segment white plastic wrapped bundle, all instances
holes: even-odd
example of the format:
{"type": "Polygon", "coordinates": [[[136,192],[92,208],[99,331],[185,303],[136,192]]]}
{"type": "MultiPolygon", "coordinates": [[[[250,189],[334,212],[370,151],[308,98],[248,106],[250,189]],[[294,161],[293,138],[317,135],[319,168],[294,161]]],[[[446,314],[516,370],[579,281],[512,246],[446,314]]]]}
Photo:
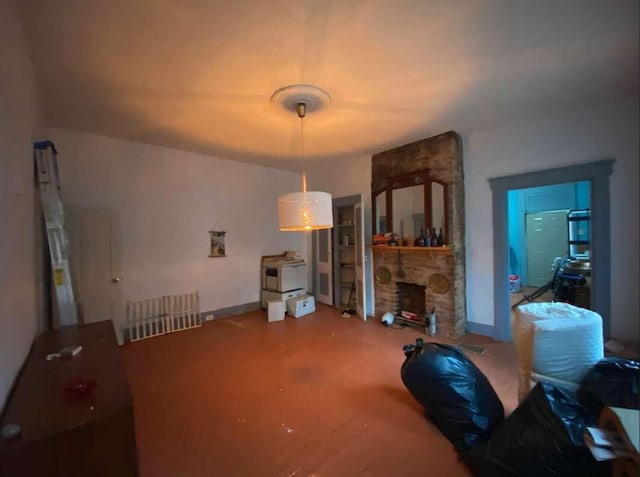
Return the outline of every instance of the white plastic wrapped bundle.
{"type": "Polygon", "coordinates": [[[561,388],[565,389],[569,391],[576,392],[579,387],[579,383],[571,382],[558,379],[540,374],[533,371],[531,373],[530,390],[539,382],[544,382],[549,383],[561,388]]]}
{"type": "Polygon", "coordinates": [[[513,328],[515,338],[519,369],[519,384],[518,395],[520,402],[528,394],[532,370],[548,377],[570,382],[578,382],[590,367],[603,357],[602,319],[597,313],[565,303],[531,303],[517,308],[513,328]]]}
{"type": "Polygon", "coordinates": [[[533,370],[538,373],[561,380],[578,383],[582,380],[591,367],[604,357],[602,321],[600,315],[592,311],[576,307],[573,307],[578,316],[552,320],[544,320],[535,323],[535,331],[533,361],[533,370]]]}

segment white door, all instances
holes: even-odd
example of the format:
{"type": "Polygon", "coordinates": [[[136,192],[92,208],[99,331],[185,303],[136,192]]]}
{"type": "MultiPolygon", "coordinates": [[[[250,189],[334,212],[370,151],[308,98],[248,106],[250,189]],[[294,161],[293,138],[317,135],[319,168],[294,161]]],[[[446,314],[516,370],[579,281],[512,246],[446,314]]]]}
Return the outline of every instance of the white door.
{"type": "Polygon", "coordinates": [[[553,265],[555,257],[565,257],[568,253],[568,237],[567,210],[544,212],[526,215],[527,271],[528,285],[539,287],[549,282],[553,277],[553,265]]]}
{"type": "Polygon", "coordinates": [[[364,218],[363,214],[362,203],[360,202],[354,205],[354,220],[355,228],[354,232],[355,238],[355,250],[356,258],[355,262],[356,278],[356,313],[364,320],[366,320],[366,297],[364,273],[365,256],[364,225],[364,218]]]}
{"type": "Polygon", "coordinates": [[[332,262],[332,258],[331,229],[322,229],[317,231],[316,249],[317,257],[316,277],[317,289],[317,300],[328,305],[333,305],[332,262]]]}
{"type": "Polygon", "coordinates": [[[122,306],[120,279],[120,257],[116,230],[112,213],[104,210],[91,210],[71,213],[69,218],[70,252],[71,262],[76,289],[80,319],[81,323],[91,323],[112,319],[118,340],[122,344],[122,334],[121,329],[124,312],[122,306]]]}

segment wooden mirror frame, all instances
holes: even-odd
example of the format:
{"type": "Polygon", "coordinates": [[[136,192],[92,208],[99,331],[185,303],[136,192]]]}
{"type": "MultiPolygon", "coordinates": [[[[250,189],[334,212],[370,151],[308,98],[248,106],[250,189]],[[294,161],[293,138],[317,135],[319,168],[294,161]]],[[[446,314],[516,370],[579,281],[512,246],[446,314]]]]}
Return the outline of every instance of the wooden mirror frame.
{"type": "Polygon", "coordinates": [[[376,200],[378,195],[383,192],[386,192],[386,214],[387,232],[396,232],[388,229],[393,229],[393,199],[392,192],[393,190],[422,184],[424,188],[424,204],[425,228],[430,231],[433,227],[433,211],[431,206],[432,200],[432,183],[437,183],[443,185],[444,201],[444,228],[443,232],[445,244],[449,244],[449,204],[448,195],[449,191],[448,184],[431,178],[428,170],[395,176],[389,178],[383,182],[384,187],[372,191],[372,229],[374,235],[379,233],[378,229],[376,200]]]}
{"type": "MultiPolygon", "coordinates": [[[[448,184],[442,181],[431,179],[429,182],[428,192],[429,196],[429,205],[431,204],[432,200],[431,194],[432,190],[431,183],[436,183],[442,185],[443,189],[443,206],[444,220],[443,229],[444,243],[449,244],[450,231],[449,214],[449,189],[448,184]]],[[[432,228],[433,226],[433,208],[429,206],[429,215],[432,228]]]]}

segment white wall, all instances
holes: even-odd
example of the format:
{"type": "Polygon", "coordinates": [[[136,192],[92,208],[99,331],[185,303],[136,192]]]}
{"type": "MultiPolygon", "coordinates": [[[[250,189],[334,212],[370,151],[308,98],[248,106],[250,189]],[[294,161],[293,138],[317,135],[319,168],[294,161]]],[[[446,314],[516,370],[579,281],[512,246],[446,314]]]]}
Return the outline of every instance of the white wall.
{"type": "Polygon", "coordinates": [[[306,166],[308,182],[310,190],[320,190],[331,193],[334,198],[343,197],[360,193],[370,196],[371,192],[371,156],[363,156],[346,159],[333,159],[327,160],[319,159],[311,162],[306,166]]]}
{"type": "Polygon", "coordinates": [[[37,99],[33,69],[28,54],[16,6],[13,1],[2,1],[0,5],[0,57],[2,61],[2,72],[0,76],[0,220],[2,224],[0,236],[0,410],[4,406],[9,390],[28,352],[37,328],[37,321],[41,314],[41,303],[38,299],[42,273],[41,256],[36,250],[41,241],[35,238],[40,234],[39,219],[34,201],[32,150],[32,142],[37,139],[41,129],[39,104],[37,99]]]}
{"type": "Polygon", "coordinates": [[[258,301],[260,288],[260,260],[262,255],[281,253],[286,250],[299,250],[307,254],[305,234],[296,232],[280,232],[278,228],[277,199],[280,194],[300,189],[300,175],[293,173],[203,155],[89,134],[52,128],[48,133],[57,147],[64,205],[69,210],[110,209],[115,214],[121,236],[122,290],[123,302],[199,290],[201,299],[201,310],[206,311],[258,301]],[[209,258],[209,231],[216,224],[226,231],[226,258],[209,258]]]}
{"type": "Polygon", "coordinates": [[[469,322],[493,325],[493,268],[491,194],[488,178],[498,177],[606,159],[615,159],[610,183],[611,193],[611,241],[612,245],[611,268],[611,337],[630,339],[639,335],[638,273],[639,253],[639,196],[638,97],[611,104],[595,104],[527,118],[495,129],[464,135],[464,162],[466,205],[467,310],[469,322]]]}

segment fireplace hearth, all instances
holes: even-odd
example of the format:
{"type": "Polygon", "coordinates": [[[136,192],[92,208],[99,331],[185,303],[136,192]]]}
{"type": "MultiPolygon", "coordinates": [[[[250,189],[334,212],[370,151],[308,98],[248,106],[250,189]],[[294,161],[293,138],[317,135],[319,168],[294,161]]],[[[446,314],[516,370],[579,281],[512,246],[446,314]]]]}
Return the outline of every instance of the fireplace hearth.
{"type": "Polygon", "coordinates": [[[410,283],[400,282],[396,282],[397,292],[397,315],[410,320],[420,322],[424,322],[424,318],[426,311],[426,300],[425,293],[427,288],[426,286],[410,283]]]}

